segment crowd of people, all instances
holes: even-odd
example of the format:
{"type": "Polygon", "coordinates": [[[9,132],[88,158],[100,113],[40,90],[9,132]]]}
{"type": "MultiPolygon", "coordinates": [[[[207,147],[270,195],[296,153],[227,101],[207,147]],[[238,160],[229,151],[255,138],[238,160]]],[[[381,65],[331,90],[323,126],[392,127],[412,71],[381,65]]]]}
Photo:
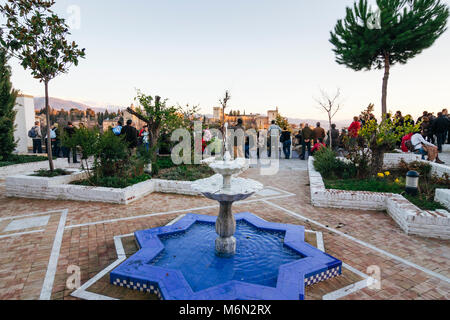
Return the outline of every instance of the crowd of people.
{"type": "MultiPolygon", "coordinates": [[[[336,124],[332,124],[330,129],[326,131],[319,121],[314,128],[307,123],[302,123],[298,132],[294,133],[287,127],[282,128],[273,121],[265,133],[256,130],[254,147],[250,147],[250,136],[243,134],[242,138],[244,142],[243,148],[238,147],[238,142],[234,140],[234,156],[240,158],[261,157],[260,151],[267,147],[267,156],[271,157],[274,148],[273,141],[279,140],[278,151],[284,153],[284,158],[289,159],[293,156],[292,150],[296,152],[301,160],[307,160],[309,156],[326,147],[330,147],[341,156],[345,155],[346,151],[345,139],[350,138],[358,138],[361,128],[370,120],[377,121],[373,114],[355,117],[349,127],[338,130],[336,124]]],[[[397,145],[404,152],[411,152],[421,155],[424,160],[427,155],[429,161],[443,163],[439,158],[439,154],[442,150],[442,146],[446,143],[450,144],[450,119],[447,108],[435,115],[424,110],[422,116],[415,121],[411,115],[403,116],[401,111],[397,111],[393,118],[389,113],[386,118],[392,119],[394,126],[399,126],[420,124],[420,129],[402,138],[397,145]]],[[[128,120],[125,126],[120,120],[115,127],[111,129],[115,135],[122,136],[128,145],[130,152],[135,153],[137,147],[143,145],[149,152],[151,135],[146,124],[139,132],[134,126],[132,120],[128,120]]],[[[77,151],[61,145],[61,129],[56,122],[50,130],[50,136],[53,155],[56,159],[61,156],[78,164],[77,151]]],[[[33,140],[33,153],[43,153],[43,143],[47,145],[46,133],[41,129],[40,123],[36,122],[27,135],[33,140]]],[[[203,152],[212,138],[211,133],[207,125],[203,133],[203,152]]],[[[70,121],[63,129],[65,134],[70,137],[78,129],[70,121]]],[[[230,128],[236,131],[245,131],[242,119],[238,119],[236,125],[230,128]]],[[[81,122],[80,127],[85,127],[81,122]]]]}
{"type": "MultiPolygon", "coordinates": [[[[147,151],[149,151],[150,137],[148,126],[144,126],[139,132],[134,126],[132,120],[128,120],[125,126],[123,125],[122,121],[118,121],[117,125],[110,130],[117,136],[122,136],[126,142],[131,153],[135,153],[136,149],[139,145],[144,145],[147,151]]],[[[62,132],[57,122],[50,128],[50,135],[52,152],[53,158],[67,158],[68,162],[79,163],[76,148],[70,148],[63,145],[61,140],[62,132]]],[[[28,131],[28,136],[32,139],[33,145],[33,154],[43,154],[43,146],[47,147],[47,135],[45,130],[42,130],[40,122],[36,121],[34,126],[28,131]]],[[[66,126],[62,129],[65,135],[70,138],[79,128],[85,128],[84,124],[80,123],[78,128],[73,125],[73,123],[69,121],[66,126]]]]}

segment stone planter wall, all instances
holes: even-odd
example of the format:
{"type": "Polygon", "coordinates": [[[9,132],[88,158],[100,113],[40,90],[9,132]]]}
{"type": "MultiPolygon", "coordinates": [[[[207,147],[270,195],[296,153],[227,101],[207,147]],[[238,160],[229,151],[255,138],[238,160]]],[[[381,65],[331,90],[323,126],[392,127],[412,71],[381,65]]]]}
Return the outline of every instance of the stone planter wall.
{"type": "Polygon", "coordinates": [[[191,189],[192,182],[182,181],[173,181],[153,179],[122,189],[71,185],[70,182],[85,179],[87,175],[83,172],[77,170],[73,175],[50,178],[35,177],[28,175],[19,175],[6,178],[6,186],[5,190],[6,196],[11,197],[43,199],[65,200],[69,200],[91,202],[99,202],[119,204],[127,204],[142,198],[154,192],[170,193],[188,195],[197,195],[199,194],[191,189]]]}
{"type": "Polygon", "coordinates": [[[450,210],[450,190],[448,189],[438,189],[436,190],[435,201],[440,203],[449,210],[450,210]]]}
{"type": "Polygon", "coordinates": [[[311,200],[312,205],[319,207],[327,207],[343,209],[385,211],[391,216],[405,233],[434,238],[450,239],[450,213],[443,211],[425,211],[420,209],[411,203],[401,195],[386,193],[380,193],[360,191],[328,190],[325,187],[321,174],[314,169],[314,158],[310,157],[308,164],[310,184],[311,200]]]}

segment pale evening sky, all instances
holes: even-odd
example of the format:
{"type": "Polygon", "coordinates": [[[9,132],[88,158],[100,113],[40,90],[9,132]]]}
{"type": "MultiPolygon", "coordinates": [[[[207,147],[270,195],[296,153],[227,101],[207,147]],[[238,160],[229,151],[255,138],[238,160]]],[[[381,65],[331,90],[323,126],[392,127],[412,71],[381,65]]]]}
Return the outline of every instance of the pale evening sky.
{"type": "MultiPolygon", "coordinates": [[[[160,95],[174,104],[199,104],[203,113],[211,113],[226,89],[230,89],[233,97],[229,108],[248,112],[261,113],[278,106],[283,116],[302,118],[326,118],[325,114],[315,107],[314,97],[319,95],[319,87],[331,91],[340,86],[344,97],[344,109],[336,116],[336,120],[347,119],[357,114],[371,102],[375,103],[378,117],[380,113],[382,71],[356,72],[337,64],[329,40],[329,34],[338,19],[345,17],[345,7],[352,4],[355,0],[230,0],[226,1],[208,0],[167,0],[163,1],[145,0],[56,0],[56,11],[61,17],[70,18],[69,7],[75,5],[81,10],[79,28],[74,29],[70,38],[86,49],[87,56],[79,65],[50,83],[50,96],[87,103],[96,106],[117,105],[126,106],[132,103],[136,87],[152,95],[160,95]]],[[[388,94],[388,109],[394,111],[399,109],[416,117],[424,110],[436,112],[450,106],[450,31],[447,31],[434,45],[405,65],[397,65],[392,68],[388,94]]],[[[11,60],[14,86],[27,94],[43,96],[43,86],[15,61],[11,60]]]]}

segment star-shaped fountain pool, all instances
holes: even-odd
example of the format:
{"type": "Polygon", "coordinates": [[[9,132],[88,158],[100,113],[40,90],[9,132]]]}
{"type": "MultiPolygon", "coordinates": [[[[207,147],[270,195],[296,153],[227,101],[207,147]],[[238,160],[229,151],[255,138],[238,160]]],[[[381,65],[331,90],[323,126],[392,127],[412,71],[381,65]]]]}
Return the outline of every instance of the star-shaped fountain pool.
{"type": "Polygon", "coordinates": [[[155,293],[162,299],[173,300],[234,300],[238,299],[277,300],[303,300],[305,286],[337,276],[341,274],[342,262],[304,242],[304,228],[300,226],[267,222],[250,213],[235,214],[237,225],[236,231],[237,251],[233,257],[222,257],[215,254],[214,240],[217,236],[214,225],[217,217],[189,214],[173,225],[159,228],[136,232],[135,237],[140,249],[137,253],[125,261],[111,273],[110,280],[112,284],[146,292],[155,293]]]}

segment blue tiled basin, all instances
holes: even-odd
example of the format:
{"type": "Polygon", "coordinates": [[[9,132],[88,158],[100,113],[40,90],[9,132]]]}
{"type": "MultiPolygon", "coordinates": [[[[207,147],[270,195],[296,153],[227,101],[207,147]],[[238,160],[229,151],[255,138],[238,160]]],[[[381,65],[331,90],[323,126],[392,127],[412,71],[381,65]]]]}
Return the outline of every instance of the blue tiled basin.
{"type": "Polygon", "coordinates": [[[174,225],[136,232],[135,237],[140,249],[137,253],[125,261],[111,273],[110,280],[112,284],[146,292],[156,293],[161,299],[176,300],[224,300],[247,299],[270,300],[302,300],[304,296],[304,286],[312,284],[341,274],[341,262],[304,242],[304,228],[299,226],[271,223],[265,221],[250,213],[236,214],[237,228],[235,236],[237,240],[237,251],[234,257],[226,258],[215,255],[214,241],[217,236],[214,225],[217,217],[189,214],[174,225]]]}

